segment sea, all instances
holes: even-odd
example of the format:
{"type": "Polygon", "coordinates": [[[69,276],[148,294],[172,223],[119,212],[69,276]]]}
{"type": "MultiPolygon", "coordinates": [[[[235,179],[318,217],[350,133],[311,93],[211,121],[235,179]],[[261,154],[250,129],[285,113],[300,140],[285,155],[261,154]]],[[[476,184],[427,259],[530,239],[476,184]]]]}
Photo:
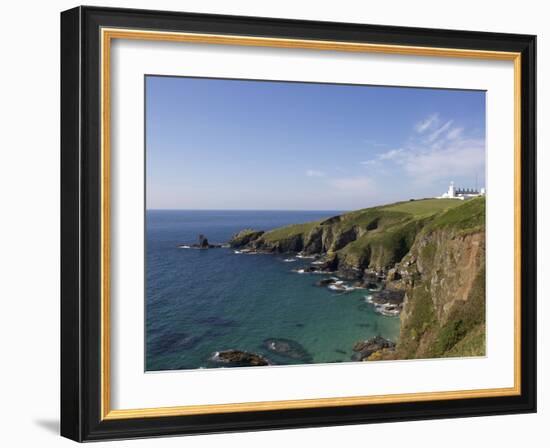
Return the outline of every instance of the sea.
{"type": "Polygon", "coordinates": [[[220,366],[211,360],[216,352],[233,349],[261,354],[277,365],[319,363],[351,362],[354,343],[378,335],[396,342],[399,334],[399,317],[381,316],[366,299],[370,291],[358,289],[343,292],[315,285],[318,281],[331,275],[297,273],[301,268],[310,264],[313,260],[298,258],[290,254],[244,254],[227,247],[208,249],[181,248],[197,242],[199,233],[205,235],[211,243],[226,243],[232,235],[245,228],[268,230],[285,225],[313,221],[337,215],[339,211],[243,211],[195,210],[146,210],[146,276],[145,319],[146,371],[212,368],[220,366]],[[286,357],[268,350],[267,339],[290,341],[308,355],[301,357],[286,357]]]}

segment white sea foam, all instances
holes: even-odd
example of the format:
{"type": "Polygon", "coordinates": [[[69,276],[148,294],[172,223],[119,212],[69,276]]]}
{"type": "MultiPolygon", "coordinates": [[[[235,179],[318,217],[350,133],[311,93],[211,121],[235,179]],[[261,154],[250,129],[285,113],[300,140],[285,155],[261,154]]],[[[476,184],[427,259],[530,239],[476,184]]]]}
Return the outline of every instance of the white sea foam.
{"type": "Polygon", "coordinates": [[[336,282],[328,285],[328,288],[334,291],[345,292],[349,292],[355,290],[354,286],[345,285],[343,281],[338,281],[336,282]]]}

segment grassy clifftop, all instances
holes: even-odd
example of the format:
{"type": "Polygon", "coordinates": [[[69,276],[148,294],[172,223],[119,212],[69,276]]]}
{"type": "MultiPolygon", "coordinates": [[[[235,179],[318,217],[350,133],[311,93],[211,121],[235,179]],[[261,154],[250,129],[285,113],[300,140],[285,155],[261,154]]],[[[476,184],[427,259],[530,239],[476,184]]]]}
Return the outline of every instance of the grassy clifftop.
{"type": "MultiPolygon", "coordinates": [[[[424,227],[442,217],[453,210],[457,210],[456,216],[470,215],[471,202],[483,202],[478,200],[464,202],[456,200],[434,199],[425,199],[363,209],[336,216],[325,220],[287,226],[264,232],[246,230],[234,236],[230,243],[232,247],[269,252],[302,252],[310,254],[327,254],[337,258],[338,265],[349,273],[369,268],[376,270],[388,269],[401,260],[410,249],[417,235],[424,227]],[[468,207],[465,213],[459,212],[464,206],[468,207]]],[[[461,221],[453,215],[448,222],[461,221]]],[[[441,221],[440,226],[449,225],[441,221]]],[[[471,219],[467,216],[465,220],[471,219]]]]}

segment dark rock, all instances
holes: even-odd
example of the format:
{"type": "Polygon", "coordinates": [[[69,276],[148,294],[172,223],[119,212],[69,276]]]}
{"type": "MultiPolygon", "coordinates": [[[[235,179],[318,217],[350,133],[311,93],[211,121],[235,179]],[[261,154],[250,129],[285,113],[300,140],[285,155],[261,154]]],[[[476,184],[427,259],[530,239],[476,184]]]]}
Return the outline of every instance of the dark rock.
{"type": "Polygon", "coordinates": [[[230,247],[235,248],[240,248],[245,246],[261,237],[264,233],[264,231],[258,231],[251,229],[244,229],[236,234],[230,239],[229,243],[230,247]]]}
{"type": "Polygon", "coordinates": [[[331,277],[329,278],[319,280],[316,284],[318,286],[327,286],[336,282],[338,280],[336,279],[331,277]]]}
{"type": "Polygon", "coordinates": [[[271,364],[268,360],[259,354],[238,350],[224,350],[226,351],[217,352],[212,355],[211,360],[212,361],[219,364],[223,364],[232,367],[266,366],[271,364]]]}
{"type": "Polygon", "coordinates": [[[306,349],[297,342],[289,339],[279,338],[270,338],[265,340],[264,341],[264,346],[269,350],[281,356],[286,357],[292,359],[301,361],[305,363],[312,363],[312,356],[308,353],[306,349]]]}
{"type": "Polygon", "coordinates": [[[383,304],[400,305],[404,302],[405,291],[401,290],[388,289],[384,289],[384,290],[373,292],[371,301],[376,304],[383,304]]]}
{"type": "Polygon", "coordinates": [[[334,224],[340,222],[342,219],[341,215],[338,215],[327,219],[320,223],[321,226],[325,226],[334,224]]]}
{"type": "Polygon", "coordinates": [[[380,273],[375,271],[369,270],[365,270],[363,276],[363,280],[366,286],[367,284],[376,285],[374,289],[379,288],[383,285],[385,280],[385,276],[384,273],[380,273]]]}
{"type": "Polygon", "coordinates": [[[358,341],[354,346],[352,351],[357,352],[352,356],[352,360],[357,361],[362,361],[367,359],[373,353],[383,349],[395,349],[395,343],[384,338],[380,336],[376,336],[363,341],[358,341]]]}
{"type": "Polygon", "coordinates": [[[321,253],[323,250],[323,243],[322,239],[323,233],[323,227],[315,227],[305,236],[304,241],[304,245],[303,252],[309,255],[321,253]]]}
{"type": "Polygon", "coordinates": [[[334,250],[338,250],[344,247],[358,238],[359,233],[359,229],[353,226],[352,228],[336,233],[331,249],[334,250]]]}
{"type": "Polygon", "coordinates": [[[198,237],[198,243],[194,243],[190,245],[178,245],[178,247],[183,248],[205,249],[214,248],[220,248],[224,246],[221,244],[210,244],[206,236],[202,234],[201,233],[198,237]]]}
{"type": "Polygon", "coordinates": [[[359,280],[362,278],[363,274],[361,269],[357,267],[353,266],[350,266],[346,264],[339,264],[338,267],[338,275],[343,278],[350,280],[359,280]]]}
{"type": "Polygon", "coordinates": [[[322,259],[320,260],[315,264],[320,270],[325,271],[333,272],[334,271],[338,268],[338,260],[336,254],[331,254],[333,255],[327,255],[322,259]]]}
{"type": "Polygon", "coordinates": [[[201,234],[200,234],[198,238],[199,240],[198,246],[201,248],[208,248],[209,246],[209,245],[207,237],[201,234]]]}
{"type": "Polygon", "coordinates": [[[387,276],[387,280],[388,282],[400,280],[402,277],[401,273],[395,268],[393,268],[389,270],[387,276]]]}
{"type": "Polygon", "coordinates": [[[380,218],[375,218],[366,226],[366,229],[367,231],[371,231],[377,229],[380,221],[380,218]]]}

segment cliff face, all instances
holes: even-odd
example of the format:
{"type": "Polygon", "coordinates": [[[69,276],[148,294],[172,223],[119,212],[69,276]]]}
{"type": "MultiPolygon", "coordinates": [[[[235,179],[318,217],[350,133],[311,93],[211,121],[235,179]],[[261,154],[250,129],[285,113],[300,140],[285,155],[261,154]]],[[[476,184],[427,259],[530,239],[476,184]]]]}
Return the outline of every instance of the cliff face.
{"type": "Polygon", "coordinates": [[[417,239],[409,254],[396,268],[401,279],[388,284],[394,287],[405,289],[405,297],[401,319],[401,327],[399,343],[394,358],[426,358],[448,356],[480,356],[485,354],[485,231],[476,229],[467,234],[453,228],[423,232],[417,239]]]}
{"type": "Polygon", "coordinates": [[[388,269],[401,260],[413,244],[415,236],[425,223],[425,219],[409,213],[376,207],[333,217],[323,221],[288,226],[263,233],[247,229],[234,236],[229,243],[233,248],[272,253],[301,252],[307,255],[320,254],[330,261],[343,276],[358,279],[362,277],[365,269],[378,271],[388,269]]]}
{"type": "Polygon", "coordinates": [[[325,264],[317,263],[314,269],[335,271],[341,276],[361,281],[366,287],[381,279],[384,287],[389,290],[404,292],[400,338],[397,347],[378,351],[369,356],[368,360],[385,359],[425,358],[448,356],[479,356],[485,354],[485,198],[478,198],[464,202],[453,200],[421,200],[401,203],[351,212],[322,221],[289,226],[266,232],[246,230],[234,236],[230,243],[232,247],[244,250],[273,253],[296,252],[319,255],[325,264]]]}

